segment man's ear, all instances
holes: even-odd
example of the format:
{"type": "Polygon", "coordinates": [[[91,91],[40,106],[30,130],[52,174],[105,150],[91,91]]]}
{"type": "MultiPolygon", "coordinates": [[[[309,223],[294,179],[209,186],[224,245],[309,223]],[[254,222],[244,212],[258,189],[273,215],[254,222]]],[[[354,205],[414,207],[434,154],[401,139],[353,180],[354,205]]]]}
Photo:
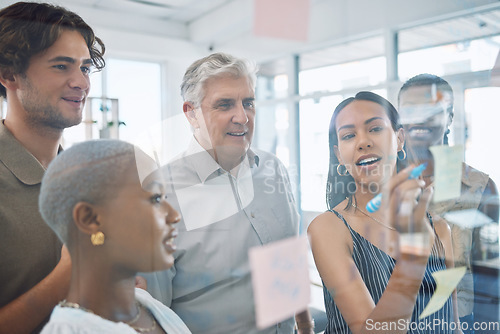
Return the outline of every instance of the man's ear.
{"type": "Polygon", "coordinates": [[[8,69],[3,69],[5,70],[0,70],[0,83],[7,89],[12,90],[17,87],[17,77],[8,69]]]}
{"type": "Polygon", "coordinates": [[[397,137],[397,150],[398,152],[403,149],[405,141],[405,133],[403,128],[399,128],[396,133],[397,137]]]}
{"type": "Polygon", "coordinates": [[[188,120],[190,124],[194,129],[198,129],[200,127],[199,124],[196,113],[196,109],[193,103],[189,102],[184,102],[183,107],[184,114],[188,120]]]}
{"type": "Polygon", "coordinates": [[[94,206],[86,202],[78,202],[73,209],[73,219],[75,224],[80,232],[90,235],[100,230],[101,226],[98,220],[98,215],[94,206]]]}
{"type": "Polygon", "coordinates": [[[447,119],[446,128],[449,129],[452,123],[453,119],[453,115],[452,110],[453,112],[453,106],[447,113],[447,119]]]}

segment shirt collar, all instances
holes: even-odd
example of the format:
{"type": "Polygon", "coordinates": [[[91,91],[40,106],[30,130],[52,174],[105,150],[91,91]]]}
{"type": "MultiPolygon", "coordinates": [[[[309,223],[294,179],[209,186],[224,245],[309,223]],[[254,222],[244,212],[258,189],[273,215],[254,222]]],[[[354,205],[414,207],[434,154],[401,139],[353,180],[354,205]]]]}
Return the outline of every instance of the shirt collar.
{"type": "Polygon", "coordinates": [[[482,193],[489,181],[489,175],[482,172],[470,166],[463,162],[462,165],[462,182],[466,187],[470,188],[474,191],[479,189],[482,193]]]}
{"type": "Polygon", "coordinates": [[[465,163],[462,162],[462,177],[461,179],[463,184],[464,184],[469,187],[473,186],[472,185],[469,175],[468,175],[470,170],[465,163]]]}
{"type": "Polygon", "coordinates": [[[5,126],[1,120],[0,123],[0,142],[2,143],[0,146],[0,160],[21,182],[27,185],[33,185],[41,183],[41,182],[45,169],[39,162],[13,135],[5,126]]]}
{"type": "MultiPolygon", "coordinates": [[[[204,148],[199,144],[197,140],[193,137],[185,153],[186,158],[191,162],[192,166],[198,175],[198,176],[203,183],[212,175],[215,173],[220,173],[225,172],[222,168],[204,148]]],[[[247,151],[247,155],[250,167],[259,166],[259,162],[260,160],[258,155],[250,149],[247,151]]]]}

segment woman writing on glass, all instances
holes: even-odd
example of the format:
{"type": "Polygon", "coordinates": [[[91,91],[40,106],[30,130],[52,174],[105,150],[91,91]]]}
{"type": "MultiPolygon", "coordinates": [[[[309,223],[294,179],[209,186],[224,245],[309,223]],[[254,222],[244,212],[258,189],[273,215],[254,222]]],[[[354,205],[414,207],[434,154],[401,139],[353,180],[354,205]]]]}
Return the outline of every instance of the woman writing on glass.
{"type": "Polygon", "coordinates": [[[452,266],[451,255],[450,231],[446,224],[434,224],[426,212],[432,193],[432,188],[425,188],[422,180],[409,177],[416,165],[410,165],[398,173],[397,160],[405,158],[404,147],[404,133],[396,110],[387,100],[372,92],[360,92],[355,96],[342,101],[335,110],[330,123],[330,169],[327,187],[327,199],[328,211],[315,218],[308,228],[308,232],[315,262],[323,282],[325,303],[328,321],[325,333],[453,333],[457,325],[452,305],[452,298],[448,298],[440,310],[423,319],[419,317],[437,287],[431,273],[452,266]],[[381,192],[382,200],[380,208],[372,213],[366,212],[366,204],[381,192]],[[411,233],[413,240],[418,240],[419,244],[409,244],[401,236],[411,233]]]}

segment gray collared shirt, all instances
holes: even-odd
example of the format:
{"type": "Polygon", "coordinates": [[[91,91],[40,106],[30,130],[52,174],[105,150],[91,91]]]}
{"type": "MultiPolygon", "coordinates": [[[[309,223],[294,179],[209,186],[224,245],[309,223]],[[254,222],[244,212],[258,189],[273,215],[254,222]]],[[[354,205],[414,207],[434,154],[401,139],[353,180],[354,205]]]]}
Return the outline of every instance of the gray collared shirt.
{"type": "Polygon", "coordinates": [[[162,168],[163,177],[171,184],[167,199],[184,217],[178,225],[179,235],[175,241],[177,248],[174,265],[170,270],[145,275],[148,281],[148,290],[153,296],[172,308],[183,320],[193,333],[293,333],[294,319],[289,319],[262,331],[256,330],[254,305],[248,254],[250,248],[297,235],[299,220],[286,169],[276,157],[269,153],[249,150],[235,177],[220,167],[217,163],[194,139],[188,149],[177,159],[162,168]]]}

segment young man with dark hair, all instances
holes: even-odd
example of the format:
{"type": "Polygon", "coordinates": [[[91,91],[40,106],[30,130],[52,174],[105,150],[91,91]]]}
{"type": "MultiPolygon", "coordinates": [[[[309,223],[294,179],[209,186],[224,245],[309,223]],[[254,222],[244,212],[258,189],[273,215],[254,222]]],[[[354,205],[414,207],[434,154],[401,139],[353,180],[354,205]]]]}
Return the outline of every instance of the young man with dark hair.
{"type": "Polygon", "coordinates": [[[7,115],[0,123],[0,227],[2,231],[0,239],[0,269],[0,333],[21,333],[38,332],[46,322],[52,309],[67,293],[70,278],[71,264],[68,253],[56,236],[43,220],[38,209],[38,199],[42,177],[48,165],[61,149],[60,142],[64,129],[81,123],[84,105],[90,89],[90,72],[104,68],[104,45],[80,16],[61,7],[40,3],[19,2],[0,10],[0,95],[7,100],[7,115]]]}

